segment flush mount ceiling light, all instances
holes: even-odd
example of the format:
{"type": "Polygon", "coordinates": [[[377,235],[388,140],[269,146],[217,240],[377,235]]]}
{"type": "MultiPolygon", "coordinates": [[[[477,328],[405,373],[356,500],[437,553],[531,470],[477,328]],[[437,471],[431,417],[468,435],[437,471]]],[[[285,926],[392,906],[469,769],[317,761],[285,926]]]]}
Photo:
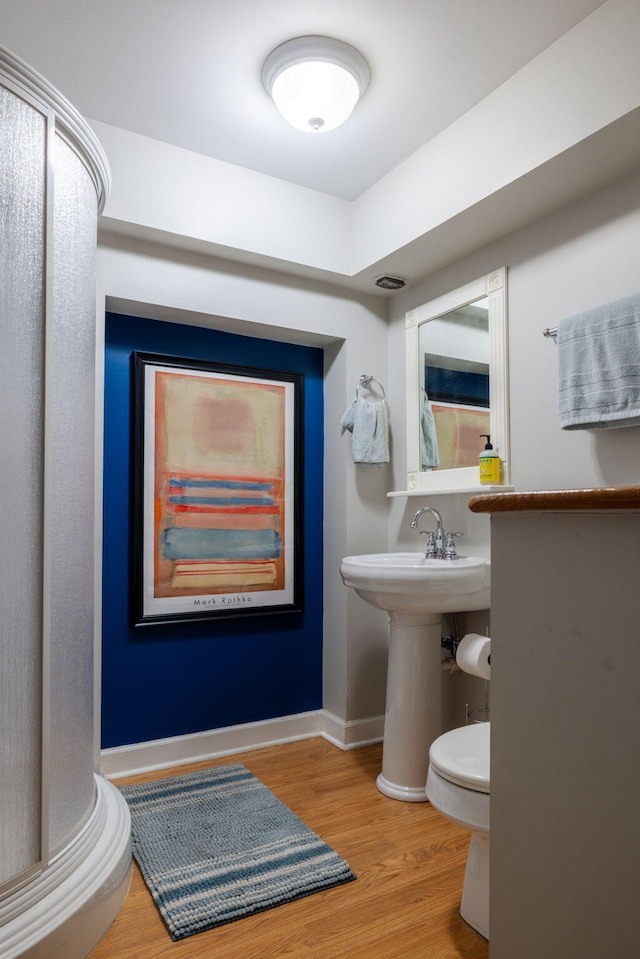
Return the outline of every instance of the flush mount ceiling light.
{"type": "Polygon", "coordinates": [[[287,41],[279,46],[267,57],[262,70],[263,83],[283,117],[298,130],[311,133],[323,133],[335,129],[347,119],[367,87],[369,80],[369,68],[363,56],[351,46],[339,40],[318,36],[304,36],[287,41]]]}

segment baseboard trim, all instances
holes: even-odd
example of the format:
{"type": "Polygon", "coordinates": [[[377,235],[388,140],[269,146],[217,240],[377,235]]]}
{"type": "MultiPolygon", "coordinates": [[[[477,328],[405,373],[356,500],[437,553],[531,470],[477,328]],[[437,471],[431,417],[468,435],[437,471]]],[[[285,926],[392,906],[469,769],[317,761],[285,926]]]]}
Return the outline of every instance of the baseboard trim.
{"type": "Polygon", "coordinates": [[[384,729],[384,716],[380,716],[351,721],[345,721],[327,711],[323,711],[323,728],[320,734],[327,740],[343,750],[347,750],[382,741],[384,729]]]}
{"type": "Polygon", "coordinates": [[[347,722],[324,710],[317,710],[268,720],[220,728],[187,735],[105,749],[101,753],[101,774],[111,780],[209,759],[218,758],[238,752],[254,750],[283,743],[321,736],[339,748],[347,750],[382,740],[384,716],[347,722]]]}

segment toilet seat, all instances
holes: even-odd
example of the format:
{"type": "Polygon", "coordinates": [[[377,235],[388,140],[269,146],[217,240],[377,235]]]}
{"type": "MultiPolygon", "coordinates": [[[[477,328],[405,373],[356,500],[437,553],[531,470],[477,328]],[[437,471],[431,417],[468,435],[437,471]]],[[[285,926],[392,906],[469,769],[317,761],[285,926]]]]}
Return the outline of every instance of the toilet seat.
{"type": "Polygon", "coordinates": [[[470,725],[455,729],[443,734],[432,743],[429,755],[429,761],[432,768],[443,778],[454,784],[475,792],[490,793],[490,722],[483,722],[470,725]]]}

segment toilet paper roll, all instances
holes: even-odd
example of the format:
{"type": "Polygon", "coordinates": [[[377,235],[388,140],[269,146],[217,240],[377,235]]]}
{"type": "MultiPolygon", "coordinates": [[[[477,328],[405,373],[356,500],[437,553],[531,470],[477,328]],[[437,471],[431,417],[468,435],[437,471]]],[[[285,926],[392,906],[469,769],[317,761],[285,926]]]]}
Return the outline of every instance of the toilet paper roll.
{"type": "Polygon", "coordinates": [[[489,637],[473,633],[465,635],[459,643],[456,653],[456,660],[460,669],[465,672],[482,678],[489,681],[491,677],[490,659],[491,641],[489,637]]]}

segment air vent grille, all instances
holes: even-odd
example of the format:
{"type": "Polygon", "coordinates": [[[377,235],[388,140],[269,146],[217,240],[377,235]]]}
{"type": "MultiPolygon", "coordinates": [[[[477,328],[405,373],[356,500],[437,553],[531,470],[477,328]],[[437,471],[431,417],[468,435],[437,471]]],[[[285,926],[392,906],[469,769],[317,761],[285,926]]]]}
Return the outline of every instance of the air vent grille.
{"type": "Polygon", "coordinates": [[[406,285],[406,281],[400,278],[384,275],[383,275],[375,279],[376,286],[377,285],[383,289],[390,290],[397,290],[402,288],[406,285]]]}

